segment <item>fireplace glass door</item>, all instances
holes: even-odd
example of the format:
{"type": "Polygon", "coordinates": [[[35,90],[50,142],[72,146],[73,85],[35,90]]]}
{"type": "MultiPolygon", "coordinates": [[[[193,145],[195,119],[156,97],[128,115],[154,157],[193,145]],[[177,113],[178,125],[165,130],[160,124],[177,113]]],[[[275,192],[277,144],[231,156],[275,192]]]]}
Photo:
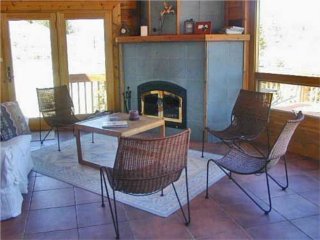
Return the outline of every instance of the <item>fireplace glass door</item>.
{"type": "Polygon", "coordinates": [[[162,98],[163,106],[163,115],[164,119],[169,121],[174,122],[182,123],[182,99],[181,97],[176,95],[169,92],[164,91],[163,94],[162,98]]]}
{"type": "Polygon", "coordinates": [[[155,91],[149,91],[142,94],[141,97],[142,114],[152,117],[161,117],[165,120],[171,122],[182,123],[182,101],[183,101],[181,97],[170,92],[154,90],[155,91]]]}
{"type": "Polygon", "coordinates": [[[161,91],[150,91],[145,93],[141,96],[142,102],[142,114],[145,115],[153,117],[162,117],[161,111],[162,112],[160,101],[159,99],[161,99],[160,92],[161,91]]]}

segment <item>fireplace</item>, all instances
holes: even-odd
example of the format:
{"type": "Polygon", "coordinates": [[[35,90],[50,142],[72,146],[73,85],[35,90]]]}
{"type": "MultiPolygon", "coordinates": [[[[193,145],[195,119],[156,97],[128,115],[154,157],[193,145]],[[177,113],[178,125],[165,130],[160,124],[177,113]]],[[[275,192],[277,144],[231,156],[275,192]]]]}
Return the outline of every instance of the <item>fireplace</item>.
{"type": "Polygon", "coordinates": [[[185,89],[175,84],[169,82],[161,81],[151,81],[138,86],[138,108],[140,114],[152,117],[159,117],[163,118],[166,122],[166,126],[170,127],[179,128],[186,128],[186,115],[187,97],[185,89]]]}

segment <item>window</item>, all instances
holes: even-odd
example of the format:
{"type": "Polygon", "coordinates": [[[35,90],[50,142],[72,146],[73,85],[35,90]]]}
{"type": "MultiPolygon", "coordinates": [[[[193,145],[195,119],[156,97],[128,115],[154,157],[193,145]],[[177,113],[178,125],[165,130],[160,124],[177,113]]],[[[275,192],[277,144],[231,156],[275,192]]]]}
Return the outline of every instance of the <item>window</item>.
{"type": "Polygon", "coordinates": [[[92,113],[96,110],[105,110],[107,106],[106,85],[106,68],[105,56],[104,19],[82,19],[66,19],[66,29],[67,51],[68,59],[69,81],[69,86],[75,109],[76,114],[85,113],[92,113]]]}
{"type": "Polygon", "coordinates": [[[320,116],[320,87],[319,83],[320,79],[320,27],[319,29],[320,16],[319,12],[320,6],[320,0],[309,0],[304,2],[297,0],[260,0],[259,4],[258,35],[258,57],[256,78],[258,81],[258,86],[261,91],[267,91],[275,93],[272,107],[284,110],[301,110],[308,114],[320,116]]]}
{"type": "Polygon", "coordinates": [[[300,85],[278,83],[272,82],[267,82],[261,81],[259,85],[261,92],[273,92],[273,98],[272,107],[276,109],[287,111],[297,111],[301,110],[303,113],[320,117],[320,88],[318,87],[298,86],[300,85]]]}
{"type": "Polygon", "coordinates": [[[54,54],[52,51],[54,45],[51,41],[51,34],[50,27],[54,21],[50,14],[40,14],[35,16],[27,16],[23,15],[19,17],[8,17],[9,43],[9,47],[11,51],[11,65],[8,70],[14,79],[13,83],[15,99],[19,102],[23,114],[29,118],[35,118],[39,116],[38,102],[36,92],[36,88],[42,88],[53,87],[55,82],[54,69],[54,54]]]}

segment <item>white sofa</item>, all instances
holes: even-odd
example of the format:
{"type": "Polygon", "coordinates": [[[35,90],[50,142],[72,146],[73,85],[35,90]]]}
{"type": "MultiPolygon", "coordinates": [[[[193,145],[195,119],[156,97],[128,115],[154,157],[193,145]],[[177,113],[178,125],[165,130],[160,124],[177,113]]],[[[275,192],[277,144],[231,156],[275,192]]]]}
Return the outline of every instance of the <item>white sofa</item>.
{"type": "Polygon", "coordinates": [[[9,140],[5,142],[1,142],[1,188],[0,192],[1,196],[1,220],[7,219],[13,217],[15,217],[21,214],[21,209],[23,200],[22,193],[28,193],[28,173],[32,170],[33,164],[31,157],[30,151],[30,147],[31,135],[20,135],[9,140]]]}
{"type": "Polygon", "coordinates": [[[21,214],[23,198],[22,193],[28,193],[28,175],[32,168],[33,164],[31,157],[30,147],[31,135],[29,134],[22,134],[14,137],[6,141],[1,141],[0,144],[1,160],[0,164],[1,170],[1,187],[0,191],[1,197],[1,220],[7,219],[13,217],[15,217],[21,214]]]}

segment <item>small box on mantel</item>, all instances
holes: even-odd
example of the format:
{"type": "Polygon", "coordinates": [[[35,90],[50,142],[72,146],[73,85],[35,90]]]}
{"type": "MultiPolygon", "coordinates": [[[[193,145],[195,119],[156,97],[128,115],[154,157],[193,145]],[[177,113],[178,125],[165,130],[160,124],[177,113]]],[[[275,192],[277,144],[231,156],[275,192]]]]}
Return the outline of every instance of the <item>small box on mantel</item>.
{"type": "Polygon", "coordinates": [[[211,21],[207,21],[203,22],[196,22],[194,30],[195,35],[196,34],[210,34],[211,32],[211,21]]]}

